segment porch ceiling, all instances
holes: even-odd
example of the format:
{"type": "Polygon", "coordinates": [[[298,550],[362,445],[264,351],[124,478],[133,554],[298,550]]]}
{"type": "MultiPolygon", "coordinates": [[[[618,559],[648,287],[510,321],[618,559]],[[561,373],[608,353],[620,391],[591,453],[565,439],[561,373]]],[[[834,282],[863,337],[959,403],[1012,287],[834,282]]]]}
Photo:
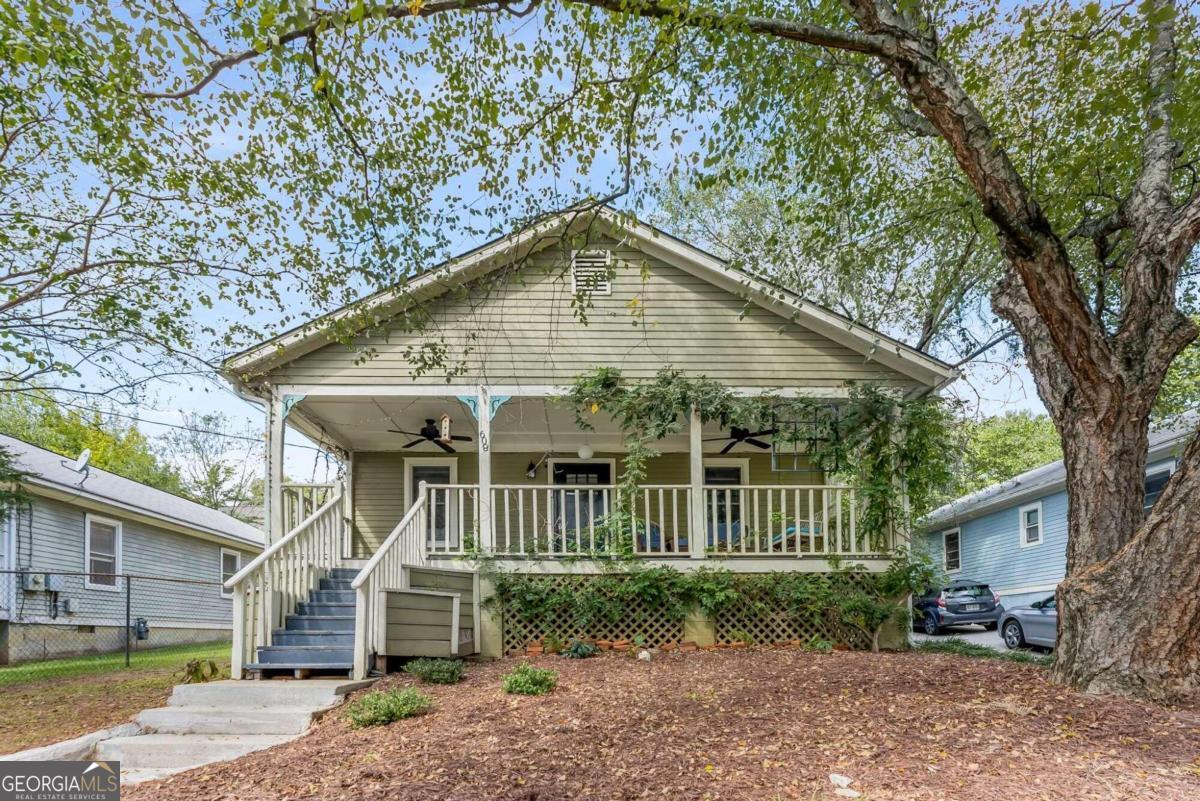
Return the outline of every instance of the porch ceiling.
{"type": "MultiPolygon", "coordinates": [[[[438,419],[443,413],[451,416],[453,433],[478,438],[478,424],[469,407],[452,394],[437,397],[363,396],[324,396],[302,400],[297,407],[307,419],[320,425],[336,442],[350,450],[367,451],[397,451],[415,438],[389,432],[393,427],[415,432],[429,419],[438,419]]],[[[492,450],[499,452],[541,452],[570,453],[586,443],[597,453],[623,451],[623,434],[608,415],[597,414],[592,421],[595,431],[579,431],[572,410],[549,399],[539,398],[512,398],[500,407],[492,421],[492,450]]],[[[684,433],[656,442],[656,449],[665,452],[688,452],[688,435],[684,433]]],[[[441,453],[434,444],[424,443],[409,450],[415,453],[441,453]]],[[[711,423],[704,428],[705,437],[716,437],[729,432],[711,423]]],[[[704,442],[705,453],[717,453],[724,445],[722,441],[704,442]]],[[[459,452],[475,452],[475,443],[456,443],[459,452]]],[[[745,455],[743,446],[736,455],[745,455]]]]}

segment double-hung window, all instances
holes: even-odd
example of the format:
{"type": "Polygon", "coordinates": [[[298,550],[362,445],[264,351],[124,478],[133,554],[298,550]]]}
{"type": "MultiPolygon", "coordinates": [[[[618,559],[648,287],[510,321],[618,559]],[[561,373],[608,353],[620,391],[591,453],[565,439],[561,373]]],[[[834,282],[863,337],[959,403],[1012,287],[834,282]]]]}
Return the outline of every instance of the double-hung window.
{"type": "Polygon", "coordinates": [[[954,572],[961,569],[961,537],[959,529],[955,529],[943,532],[943,568],[948,572],[954,572]]]}
{"type": "Polygon", "coordinates": [[[1019,510],[1020,532],[1020,547],[1030,547],[1043,543],[1042,506],[1041,502],[1023,506],[1019,510]]]}
{"type": "Polygon", "coordinates": [[[231,598],[233,595],[232,591],[224,586],[225,582],[227,581],[239,572],[241,568],[241,556],[240,552],[224,548],[220,548],[221,572],[221,583],[222,581],[221,593],[222,597],[231,598]]]}
{"type": "Polygon", "coordinates": [[[118,521],[90,515],[85,515],[85,563],[86,569],[85,588],[115,591],[119,590],[118,575],[121,564],[122,524],[118,521]]]}

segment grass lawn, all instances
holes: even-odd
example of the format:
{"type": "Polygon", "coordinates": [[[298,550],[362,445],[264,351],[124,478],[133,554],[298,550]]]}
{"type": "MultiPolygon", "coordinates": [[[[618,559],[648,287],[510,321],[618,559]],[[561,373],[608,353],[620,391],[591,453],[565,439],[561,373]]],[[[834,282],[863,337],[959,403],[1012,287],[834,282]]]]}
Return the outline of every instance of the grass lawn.
{"type": "MultiPolygon", "coordinates": [[[[840,801],[829,774],[846,775],[862,801],[1179,801],[1200,798],[1200,709],[1168,708],[1121,699],[1081,695],[1052,684],[1043,665],[946,653],[815,653],[797,649],[754,648],[659,655],[647,663],[612,653],[581,661],[546,655],[529,661],[558,672],[557,687],[545,696],[505,695],[500,680],[519,660],[467,665],[467,679],[456,685],[419,685],[433,702],[428,713],[383,725],[352,730],[341,711],[323,717],[309,734],[279,747],[127,789],[126,801],[192,801],[199,798],[311,801],[544,801],[640,799],[756,801],[840,801]]],[[[396,674],[377,683],[376,688],[413,686],[415,678],[396,674]]]]}
{"type": "Polygon", "coordinates": [[[227,669],[230,643],[225,642],[173,646],[133,653],[130,668],[124,668],[124,653],[26,664],[0,668],[0,753],[10,753],[71,738],[91,731],[125,722],[142,709],[162,705],[173,686],[180,681],[180,671],[190,659],[210,658],[227,669]]]}

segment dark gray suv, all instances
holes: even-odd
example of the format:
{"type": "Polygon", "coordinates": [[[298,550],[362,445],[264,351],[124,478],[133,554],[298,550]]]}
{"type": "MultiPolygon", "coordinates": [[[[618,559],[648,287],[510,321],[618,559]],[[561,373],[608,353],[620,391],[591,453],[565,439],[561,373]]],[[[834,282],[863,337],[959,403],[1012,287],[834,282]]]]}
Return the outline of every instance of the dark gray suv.
{"type": "Polygon", "coordinates": [[[914,625],[929,635],[939,634],[946,626],[981,624],[990,631],[997,628],[1002,609],[999,598],[986,583],[968,580],[959,580],[939,588],[931,588],[913,601],[914,613],[914,625]]]}

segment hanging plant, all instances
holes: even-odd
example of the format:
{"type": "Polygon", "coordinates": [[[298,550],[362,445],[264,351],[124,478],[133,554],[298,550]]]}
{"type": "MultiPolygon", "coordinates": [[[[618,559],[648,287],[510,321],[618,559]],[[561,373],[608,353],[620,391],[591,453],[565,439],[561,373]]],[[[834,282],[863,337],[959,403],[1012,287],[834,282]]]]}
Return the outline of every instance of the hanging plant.
{"type": "Polygon", "coordinates": [[[952,433],[953,409],[950,403],[939,397],[901,398],[891,389],[865,384],[851,384],[847,400],[836,403],[814,398],[786,398],[770,394],[741,398],[720,383],[702,376],[693,378],[671,368],[662,368],[651,381],[627,382],[617,368],[601,367],[578,377],[563,401],[573,408],[578,427],[594,431],[593,420],[602,413],[612,418],[624,433],[623,475],[617,489],[617,510],[606,523],[615,554],[633,556],[632,529],[636,525],[628,512],[638,487],[645,482],[648,461],[660,454],[653,443],[684,430],[693,407],[697,409],[703,422],[750,429],[777,428],[780,420],[804,421],[804,425],[780,428],[775,435],[777,443],[802,446],[811,463],[826,474],[853,483],[859,499],[861,530],[880,548],[911,531],[912,521],[935,506],[952,480],[953,455],[957,452],[952,433]]]}

